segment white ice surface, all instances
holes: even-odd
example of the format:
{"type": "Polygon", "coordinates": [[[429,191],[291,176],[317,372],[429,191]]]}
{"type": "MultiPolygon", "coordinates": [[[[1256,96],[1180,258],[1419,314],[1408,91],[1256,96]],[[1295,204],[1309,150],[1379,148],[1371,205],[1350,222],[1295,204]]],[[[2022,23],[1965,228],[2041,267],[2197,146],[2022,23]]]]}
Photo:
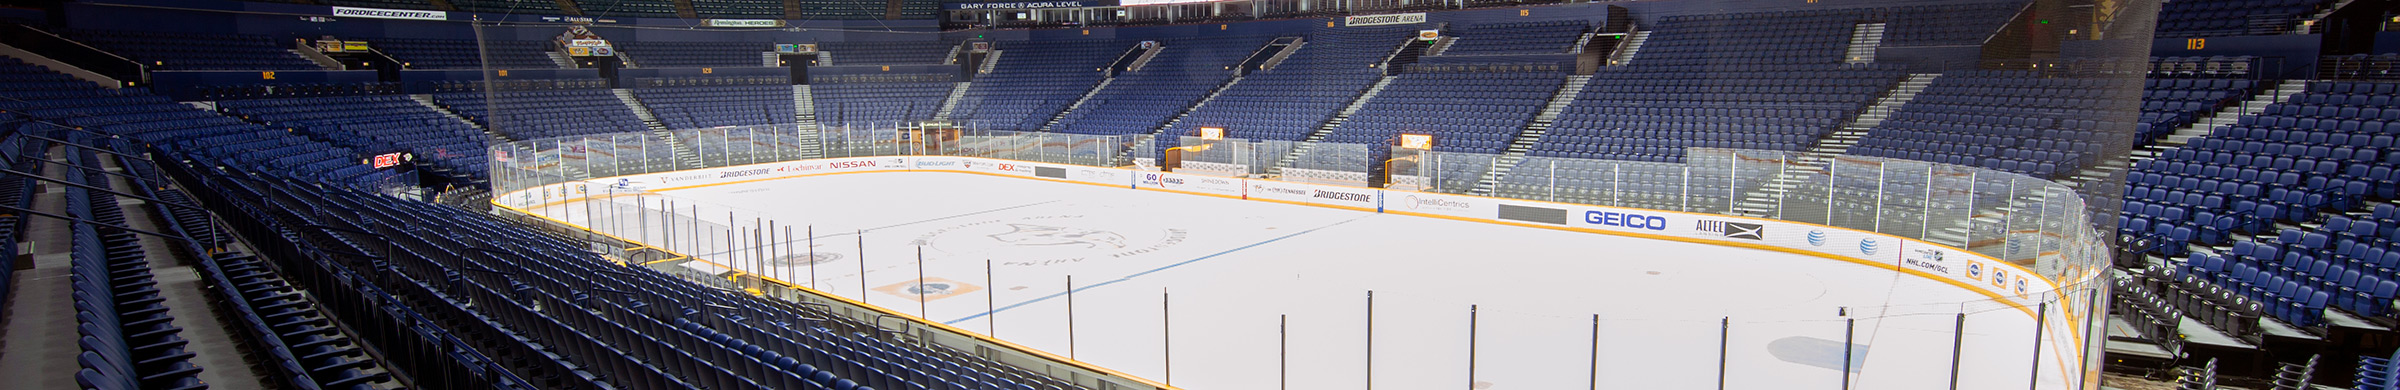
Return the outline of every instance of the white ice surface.
{"type": "MultiPolygon", "coordinates": [[[[1968,311],[1957,382],[1961,389],[2024,389],[2033,370],[2032,320],[2016,309],[1959,304],[1987,298],[1953,286],[1858,263],[1762,250],[959,173],[894,172],[806,177],[668,191],[680,211],[698,207],[718,231],[695,238],[687,228],[670,239],[656,215],[588,218],[581,209],[608,210],[606,205],[571,204],[540,211],[578,223],[599,220],[617,234],[905,313],[920,314],[915,294],[895,287],[916,280],[922,248],[924,277],[945,279],[975,291],[929,300],[921,317],[1187,389],[1275,389],[1282,371],[1293,389],[1361,389],[1368,374],[1368,291],[1373,291],[1373,385],[1389,389],[1454,388],[1469,382],[1469,308],[1476,308],[1474,381],[1494,389],[1619,389],[1716,389],[1720,333],[1724,333],[1727,389],[1840,389],[1845,320],[1856,318],[1853,389],[1949,389],[1956,313],[1968,311]],[[795,243],[777,252],[806,253],[804,230],[814,228],[814,251],[838,257],[812,266],[766,267],[752,257],[693,247],[723,247],[724,214],[735,207],[741,227],[762,216],[792,230],[795,243]],[[1172,317],[1172,376],[1165,365],[1163,317],[1172,317]],[[1069,274],[1075,286],[1072,347],[1067,324],[1069,274]],[[1288,332],[1278,336],[1278,316],[1288,316],[1288,332]],[[1288,354],[1278,357],[1279,339],[1288,342],[1288,354]],[[986,283],[986,259],[996,262],[986,283]]],[[[2040,389],[2065,389],[2066,350],[2044,349],[2040,389]]],[[[639,199],[656,213],[662,198],[614,198],[625,213],[639,199]]]]}

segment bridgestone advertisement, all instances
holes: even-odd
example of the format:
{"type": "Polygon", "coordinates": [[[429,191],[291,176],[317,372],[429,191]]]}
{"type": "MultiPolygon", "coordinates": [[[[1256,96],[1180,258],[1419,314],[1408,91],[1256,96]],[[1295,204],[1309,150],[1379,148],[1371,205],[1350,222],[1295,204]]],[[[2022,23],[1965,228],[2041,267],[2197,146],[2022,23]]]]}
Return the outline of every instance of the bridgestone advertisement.
{"type": "Polygon", "coordinates": [[[1427,21],[1427,13],[1408,13],[1403,14],[1367,15],[1345,17],[1344,26],[1354,27],[1359,26],[1398,25],[1423,23],[1427,21]]]}

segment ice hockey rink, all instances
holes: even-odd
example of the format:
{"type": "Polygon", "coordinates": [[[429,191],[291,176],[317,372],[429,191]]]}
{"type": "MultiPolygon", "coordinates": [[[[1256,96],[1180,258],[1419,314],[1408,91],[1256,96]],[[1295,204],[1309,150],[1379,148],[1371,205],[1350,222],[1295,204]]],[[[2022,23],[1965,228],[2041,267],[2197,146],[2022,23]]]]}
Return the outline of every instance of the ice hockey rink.
{"type": "MultiPolygon", "coordinates": [[[[1715,389],[1722,374],[1725,389],[1842,389],[1846,359],[1853,389],[2018,389],[2068,389],[2080,355],[2070,348],[2032,342],[2036,325],[2028,309],[2003,305],[1973,291],[1874,264],[1760,249],[1093,185],[951,172],[881,172],[810,176],[661,190],[646,198],[617,197],[596,205],[571,203],[533,211],[591,227],[582,208],[674,207],[701,215],[762,215],[774,221],[775,253],[814,254],[778,260],[752,252],[698,251],[695,266],[713,274],[738,269],[863,302],[1185,389],[1431,389],[1715,389]]],[[[724,232],[673,232],[651,217],[621,217],[600,221],[620,236],[667,248],[723,247],[724,232]]]]}

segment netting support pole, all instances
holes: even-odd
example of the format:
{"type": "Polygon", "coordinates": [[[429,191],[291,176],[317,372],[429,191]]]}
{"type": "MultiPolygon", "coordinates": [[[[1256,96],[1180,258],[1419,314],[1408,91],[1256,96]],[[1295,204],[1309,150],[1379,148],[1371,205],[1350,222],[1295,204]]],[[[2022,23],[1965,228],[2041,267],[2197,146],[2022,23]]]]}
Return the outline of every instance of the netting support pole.
{"type": "Polygon", "coordinates": [[[1730,325],[1730,317],[1721,317],[1720,340],[1720,351],[1718,364],[1719,368],[1717,378],[1717,389],[1722,390],[1726,389],[1727,357],[1728,341],[1730,325]]]}
{"type": "Polygon", "coordinates": [[[2037,321],[2033,339],[2034,351],[2028,383],[2028,390],[2039,389],[2038,377],[2040,368],[2041,351],[2043,346],[2042,339],[2045,330],[2048,302],[2041,302],[2037,307],[2037,321]]]}
{"type": "Polygon", "coordinates": [[[1979,171],[1970,171],[1969,180],[1968,204],[1965,210],[1964,221],[1966,226],[1963,230],[1961,243],[1956,247],[1971,251],[1973,231],[1975,227],[1976,202],[1980,194],[1979,171]]]}
{"type": "MultiPolygon", "coordinates": [[[[1920,206],[1920,233],[1918,237],[1921,240],[1926,240],[1930,232],[1930,214],[1933,208],[1931,197],[1935,183],[1935,179],[1934,175],[1935,169],[1933,164],[1926,164],[1926,180],[1924,185],[1925,191],[1924,201],[1920,206]]],[[[1955,382],[1951,388],[1955,389],[1955,382]]],[[[1963,323],[1963,312],[1962,314],[1962,325],[1963,323]]]]}
{"type": "Polygon", "coordinates": [[[807,252],[809,264],[809,274],[811,278],[809,285],[811,289],[817,289],[818,276],[816,271],[818,259],[814,251],[815,246],[814,243],[813,224],[806,226],[805,231],[807,238],[807,252]]]}
{"type": "MultiPolygon", "coordinates": [[[[1786,153],[1779,158],[1777,166],[1778,172],[1774,180],[1776,181],[1785,180],[1789,172],[1789,168],[1792,163],[1792,154],[1786,153]]],[[[1776,194],[1776,202],[1775,219],[1784,219],[1785,204],[1788,199],[1789,191],[1776,194]]]]}
{"type": "Polygon", "coordinates": [[[674,243],[679,236],[678,236],[671,217],[675,209],[675,205],[670,199],[661,199],[662,208],[661,213],[662,241],[670,252],[675,252],[679,246],[674,243]]]}
{"type": "MultiPolygon", "coordinates": [[[[780,227],[783,233],[784,237],[781,241],[780,247],[783,252],[780,257],[786,258],[790,257],[797,252],[794,248],[790,248],[794,243],[792,231],[788,225],[781,225],[780,227]]],[[[798,283],[793,283],[789,280],[791,271],[787,269],[786,273],[785,282],[797,287],[798,283]]],[[[810,257],[802,260],[813,262],[814,258],[810,257]]]]}
{"type": "Polygon", "coordinates": [[[697,255],[704,249],[701,238],[702,230],[698,225],[701,224],[698,205],[691,206],[692,214],[692,227],[688,229],[693,237],[693,246],[688,249],[690,260],[698,261],[697,255]]]}
{"type": "MultiPolygon", "coordinates": [[[[2002,256],[1997,256],[2008,261],[2006,244],[2013,232],[2013,223],[2018,211],[2003,211],[2003,226],[1999,236],[2002,241],[2002,256]]],[[[2016,203],[2018,198],[2015,189],[2017,182],[2014,178],[2010,178],[2003,196],[2003,209],[2021,210],[2016,203]]],[[[1972,251],[1971,247],[1961,247],[1968,248],[1972,251]]]]}
{"type": "Polygon", "coordinates": [[[1468,361],[1468,377],[1469,385],[1468,389],[1475,389],[1476,369],[1476,360],[1477,330],[1479,319],[1478,306],[1470,304],[1470,309],[1469,346],[1468,361]]]}
{"type": "Polygon", "coordinates": [[[997,313],[995,304],[996,294],[999,289],[993,282],[993,264],[992,260],[986,259],[986,290],[987,310],[986,314],[987,324],[987,335],[996,338],[996,319],[997,313]]]}
{"type": "Polygon", "coordinates": [[[856,261],[858,269],[858,281],[861,289],[858,298],[861,303],[866,303],[869,298],[868,294],[867,283],[865,276],[866,270],[866,266],[864,261],[863,238],[863,230],[854,231],[857,241],[857,257],[856,261]]]}
{"type": "Polygon", "coordinates": [[[1835,198],[1835,190],[1838,184],[1838,173],[1839,159],[1837,157],[1828,160],[1827,167],[1828,178],[1825,199],[1826,205],[1825,216],[1826,214],[1825,224],[1837,226],[1833,221],[1835,198]]]}
{"type": "MultiPolygon", "coordinates": [[[[738,222],[738,217],[735,211],[728,210],[728,223],[726,231],[725,244],[725,249],[722,253],[726,259],[728,266],[739,266],[744,254],[740,245],[737,229],[740,229],[738,222]]],[[[736,271],[746,271],[736,268],[736,271]]]]}
{"type": "Polygon", "coordinates": [[[1589,390],[1597,390],[1597,379],[1599,347],[1600,327],[1600,317],[1597,313],[1592,315],[1592,329],[1589,382],[1589,390]]]}
{"type": "Polygon", "coordinates": [[[1068,337],[1068,347],[1070,360],[1075,359],[1076,353],[1075,345],[1076,337],[1074,322],[1074,284],[1072,280],[1072,275],[1065,275],[1066,287],[1066,292],[1065,294],[1067,306],[1066,318],[1068,337]]]}
{"type": "Polygon", "coordinates": [[[1842,375],[1842,390],[1849,390],[1853,374],[1855,343],[1855,318],[1849,318],[1845,320],[1845,338],[1843,348],[1844,363],[1841,369],[1842,375]]]}
{"type": "MultiPolygon", "coordinates": [[[[1878,163],[1877,167],[1878,177],[1875,202],[1872,208],[1874,214],[1873,223],[1873,230],[1877,232],[1882,232],[1881,228],[1882,216],[1881,210],[1884,204],[1884,194],[1889,170],[1885,168],[1883,164],[1878,163]]],[[[1829,208],[1830,210],[1830,197],[1829,199],[1829,208]]]]}
{"type": "Polygon", "coordinates": [[[1162,355],[1163,379],[1167,385],[1172,386],[1172,366],[1171,309],[1171,293],[1162,287],[1162,301],[1161,305],[1162,321],[1161,331],[1162,335],[1162,355]]]}
{"type": "Polygon", "coordinates": [[[766,222],[762,217],[754,217],[754,224],[749,228],[751,235],[751,246],[750,250],[753,266],[759,268],[760,271],[772,271],[766,268],[767,241],[772,241],[772,235],[769,230],[764,229],[766,222]]]}
{"type": "MultiPolygon", "coordinates": [[[[2085,303],[2086,309],[2086,315],[2082,317],[2088,324],[2082,325],[2089,336],[2092,326],[2089,322],[2104,322],[2105,318],[2100,316],[2100,290],[2095,288],[2089,290],[2089,297],[2085,303]]],[[[2076,369],[2081,371],[2090,369],[2090,360],[2093,355],[2090,348],[2093,338],[2086,336],[2083,341],[2083,345],[2078,346],[2079,364],[2076,369]]],[[[2080,383],[2090,379],[2087,372],[2075,374],[2078,381],[2076,388],[2080,388],[2088,383],[2080,383]]]]}
{"type": "Polygon", "coordinates": [[[1966,315],[1963,311],[1957,314],[1956,321],[1954,327],[1954,334],[1953,357],[1950,369],[1950,375],[1949,390],[1958,390],[1958,377],[1962,355],[1963,341],[1963,330],[1966,319],[1966,315]]]}
{"type": "Polygon", "coordinates": [[[647,241],[649,241],[648,232],[648,219],[647,198],[640,195],[636,195],[637,216],[636,221],[639,229],[638,233],[639,241],[643,241],[642,245],[648,245],[647,241]]]}

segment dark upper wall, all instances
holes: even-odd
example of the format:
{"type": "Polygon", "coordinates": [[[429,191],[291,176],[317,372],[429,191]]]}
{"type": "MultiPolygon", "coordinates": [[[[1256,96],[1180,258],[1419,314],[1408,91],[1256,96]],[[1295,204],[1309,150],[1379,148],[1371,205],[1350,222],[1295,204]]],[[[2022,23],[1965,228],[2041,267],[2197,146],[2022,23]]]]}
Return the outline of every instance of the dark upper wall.
{"type": "MultiPolygon", "coordinates": [[[[466,21],[479,17],[486,21],[538,25],[534,27],[508,27],[486,28],[513,39],[546,39],[557,34],[565,25],[558,16],[489,14],[466,12],[447,12],[450,21],[425,21],[342,17],[330,22],[311,22],[302,16],[330,16],[330,6],[214,0],[99,0],[65,4],[65,24],[72,28],[313,36],[323,34],[364,37],[442,38],[463,39],[473,36],[466,21]]],[[[786,23],[808,31],[802,35],[856,32],[903,32],[929,34],[939,30],[937,20],[799,20],[786,23]]],[[[776,33],[793,33],[774,30],[696,30],[699,19],[653,18],[593,18],[595,27],[621,26],[684,32],[708,31],[754,38],[766,43],[776,33]]]]}
{"type": "MultiPolygon", "coordinates": [[[[1028,40],[1071,39],[1163,39],[1202,36],[1294,36],[1341,23],[1339,17],[1163,26],[1022,30],[969,30],[935,33],[932,21],[801,21],[796,29],[738,30],[689,28],[696,20],[676,19],[618,18],[618,24],[598,23],[591,28],[608,39],[624,41],[799,43],[839,41],[919,41],[982,38],[1018,46],[1028,40]]],[[[67,4],[65,23],[74,28],[223,33],[308,37],[332,35],[346,39],[413,38],[470,39],[476,32],[466,23],[455,21],[477,15],[463,12],[448,13],[454,21],[428,21],[340,18],[327,22],[311,21],[299,15],[325,15],[330,8],[325,6],[209,0],[103,0],[67,4]]],[[[1610,6],[1623,6],[1642,25],[1654,25],[1662,18],[1680,15],[1980,3],[1991,0],[1819,0],[1815,3],[1780,0],[1654,0],[1599,4],[1591,3],[1429,12],[1427,26],[1565,20],[1603,21],[1610,6]]],[[[563,24],[517,23],[507,26],[486,26],[483,35],[494,39],[547,40],[565,29],[563,24]]],[[[482,15],[513,20],[540,20],[539,15],[482,15]]],[[[1947,63],[1944,58],[1913,58],[1947,63]]],[[[1935,57],[1947,57],[1951,54],[1931,53],[1935,57]]]]}
{"type": "MultiPolygon", "coordinates": [[[[1642,1],[1606,3],[1588,3],[1428,12],[1427,28],[1444,22],[1451,25],[1569,20],[1586,20],[1597,24],[1604,20],[1609,6],[1624,6],[1639,25],[1651,25],[1665,17],[1695,14],[1717,14],[1733,12],[1760,12],[1979,3],[1991,3],[1995,0],[1820,0],[1816,3],[1782,0],[1650,0],[1642,1]]],[[[1340,26],[1341,17],[1208,24],[1112,28],[1021,30],[977,30],[955,31],[950,34],[981,35],[1000,40],[1103,38],[1134,39],[1151,39],[1214,34],[1250,35],[1301,35],[1312,29],[1340,26]]]]}
{"type": "MultiPolygon", "coordinates": [[[[213,0],[99,0],[66,4],[67,25],[74,28],[308,36],[331,34],[344,37],[450,38],[463,40],[474,35],[464,22],[472,17],[523,23],[544,23],[543,15],[513,15],[448,12],[450,22],[352,18],[336,18],[331,22],[311,22],[299,17],[329,15],[329,6],[213,0]]],[[[1655,0],[1598,4],[1591,3],[1430,12],[1430,23],[1466,24],[1558,20],[1601,20],[1610,5],[1628,8],[1639,23],[1650,24],[1660,17],[1689,14],[1976,3],[1992,0],[1820,0],[1814,4],[1784,0],[1655,0]]],[[[832,40],[929,40],[939,25],[933,20],[874,20],[786,21],[803,31],[761,30],[694,30],[699,20],[663,18],[591,18],[603,21],[592,25],[611,40],[809,42],[832,40]]],[[[1341,18],[1313,18],[1216,24],[1080,29],[960,31],[943,34],[957,39],[981,35],[1000,40],[1085,37],[1083,31],[1090,30],[1093,38],[1112,37],[1143,39],[1223,33],[1243,35],[1296,35],[1341,18]]],[[[564,24],[547,23],[528,27],[487,27],[486,33],[496,38],[533,40],[553,37],[564,24]]]]}

